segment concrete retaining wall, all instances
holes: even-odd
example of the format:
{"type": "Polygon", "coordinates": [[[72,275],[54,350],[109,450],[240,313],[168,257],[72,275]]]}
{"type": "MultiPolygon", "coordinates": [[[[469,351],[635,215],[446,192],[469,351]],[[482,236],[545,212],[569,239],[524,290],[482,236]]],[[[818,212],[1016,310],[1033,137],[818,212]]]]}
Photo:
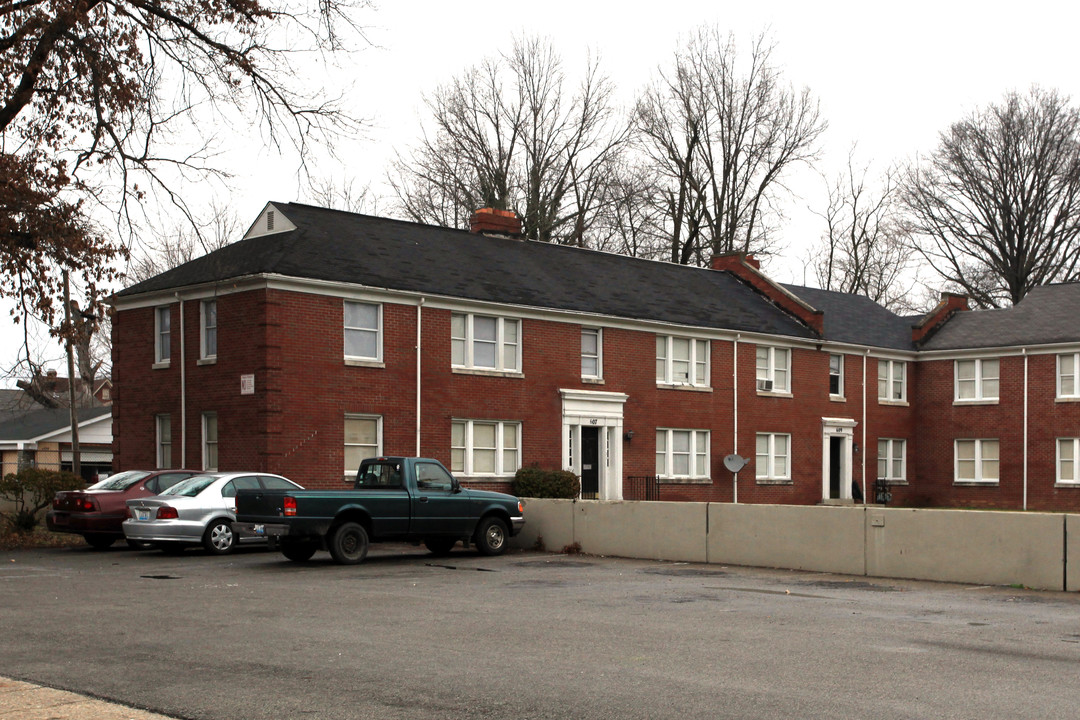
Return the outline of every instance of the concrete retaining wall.
{"type": "Polygon", "coordinates": [[[738,505],[719,503],[608,502],[528,499],[525,503],[526,526],[513,545],[532,548],[540,536],[546,549],[557,551],[577,541],[585,553],[661,560],[719,563],[886,577],[1000,585],[1020,584],[1037,589],[1080,591],[1080,515],[861,507],[738,505]]]}

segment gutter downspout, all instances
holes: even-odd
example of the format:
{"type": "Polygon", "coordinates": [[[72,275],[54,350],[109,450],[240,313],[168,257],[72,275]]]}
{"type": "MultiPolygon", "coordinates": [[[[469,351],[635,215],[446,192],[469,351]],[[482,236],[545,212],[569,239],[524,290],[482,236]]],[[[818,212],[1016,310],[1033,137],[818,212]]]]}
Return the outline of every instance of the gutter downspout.
{"type": "Polygon", "coordinates": [[[422,308],[426,299],[420,297],[417,304],[417,316],[416,323],[417,327],[416,350],[416,457],[421,456],[421,360],[422,334],[422,308]]]}
{"type": "MultiPolygon", "coordinates": [[[[733,408],[734,448],[733,453],[738,454],[739,425],[738,402],[738,345],[742,334],[737,334],[733,346],[733,395],[734,401],[733,408]]],[[[738,472],[733,473],[733,500],[734,504],[738,504],[738,472]]]]}
{"type": "Polygon", "coordinates": [[[1029,403],[1028,366],[1029,358],[1026,347],[1022,351],[1024,359],[1024,395],[1023,420],[1023,510],[1028,510],[1028,441],[1029,403]]]}
{"type": "Polygon", "coordinates": [[[866,446],[867,430],[867,363],[870,350],[867,348],[864,352],[863,358],[862,377],[862,451],[860,454],[860,469],[862,481],[863,499],[864,507],[868,504],[867,482],[866,475],[866,456],[868,451],[866,446]]]}
{"type": "MultiPolygon", "coordinates": [[[[184,304],[179,292],[175,292],[175,296],[179,304],[180,358],[179,357],[180,371],[181,413],[181,467],[187,467],[186,444],[186,386],[184,322],[184,304]]],[[[200,459],[200,469],[202,464],[200,459]]]]}

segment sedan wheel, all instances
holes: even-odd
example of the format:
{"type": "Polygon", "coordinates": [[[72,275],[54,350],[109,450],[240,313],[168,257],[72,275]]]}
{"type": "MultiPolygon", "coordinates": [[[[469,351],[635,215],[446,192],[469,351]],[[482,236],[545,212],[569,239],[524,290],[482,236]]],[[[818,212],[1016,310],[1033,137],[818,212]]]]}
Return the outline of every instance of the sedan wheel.
{"type": "Polygon", "coordinates": [[[229,520],[213,520],[205,531],[202,543],[207,552],[211,554],[221,555],[229,553],[234,549],[235,539],[229,520]]]}

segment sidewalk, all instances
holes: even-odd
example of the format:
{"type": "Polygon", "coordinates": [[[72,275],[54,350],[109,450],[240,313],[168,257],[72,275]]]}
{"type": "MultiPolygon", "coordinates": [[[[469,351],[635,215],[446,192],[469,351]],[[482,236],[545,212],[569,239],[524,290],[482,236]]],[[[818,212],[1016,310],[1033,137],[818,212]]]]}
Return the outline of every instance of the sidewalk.
{"type": "Polygon", "coordinates": [[[0,677],[0,720],[169,720],[165,716],[83,696],[73,693],[0,677]]]}

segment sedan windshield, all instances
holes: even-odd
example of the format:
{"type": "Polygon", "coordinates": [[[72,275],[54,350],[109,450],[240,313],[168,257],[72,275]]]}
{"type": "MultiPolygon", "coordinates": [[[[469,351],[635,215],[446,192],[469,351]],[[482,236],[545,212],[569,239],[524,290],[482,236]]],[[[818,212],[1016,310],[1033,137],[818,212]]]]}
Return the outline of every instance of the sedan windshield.
{"type": "Polygon", "coordinates": [[[215,481],[217,477],[203,475],[190,477],[163,491],[160,495],[173,495],[189,497],[195,497],[215,481]]]}
{"type": "Polygon", "coordinates": [[[146,478],[151,473],[144,471],[125,471],[112,476],[101,482],[94,485],[91,489],[100,490],[105,490],[122,491],[127,489],[146,478]]]}

